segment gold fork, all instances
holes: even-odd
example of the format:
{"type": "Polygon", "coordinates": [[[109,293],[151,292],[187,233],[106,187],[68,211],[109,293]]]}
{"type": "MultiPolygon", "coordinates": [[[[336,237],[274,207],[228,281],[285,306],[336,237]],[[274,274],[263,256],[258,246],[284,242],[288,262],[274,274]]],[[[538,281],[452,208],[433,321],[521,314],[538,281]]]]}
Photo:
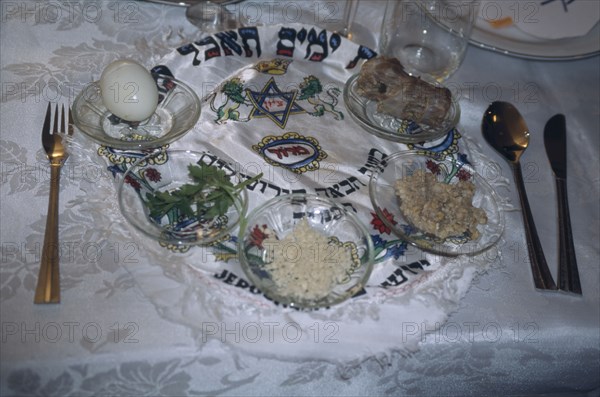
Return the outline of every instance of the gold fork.
{"type": "Polygon", "coordinates": [[[60,303],[59,256],[58,233],[58,207],[60,171],[68,155],[59,132],[73,134],[71,111],[68,115],[68,129],[65,128],[65,113],[63,104],[60,112],[56,104],[54,115],[54,125],[51,132],[51,106],[49,102],[42,131],[42,143],[50,163],[51,173],[47,219],[38,280],[35,293],[34,303],[60,303]]]}

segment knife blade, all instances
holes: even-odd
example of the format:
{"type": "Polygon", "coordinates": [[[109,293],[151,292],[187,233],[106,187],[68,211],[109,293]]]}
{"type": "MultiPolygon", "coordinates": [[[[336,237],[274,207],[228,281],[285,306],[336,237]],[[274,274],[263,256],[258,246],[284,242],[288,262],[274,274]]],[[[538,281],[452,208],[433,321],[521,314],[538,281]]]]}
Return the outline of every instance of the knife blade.
{"type": "Polygon", "coordinates": [[[565,116],[561,114],[557,114],[548,120],[545,127],[544,134],[544,140],[546,151],[548,157],[553,171],[556,177],[566,179],[567,168],[566,155],[566,121],[565,116]]]}
{"type": "Polygon", "coordinates": [[[566,121],[565,116],[561,114],[557,114],[547,121],[544,131],[544,142],[548,158],[555,177],[556,188],[557,192],[559,241],[559,256],[558,289],[577,294],[582,294],[574,246],[569,212],[567,188],[567,152],[566,129],[566,121]]]}

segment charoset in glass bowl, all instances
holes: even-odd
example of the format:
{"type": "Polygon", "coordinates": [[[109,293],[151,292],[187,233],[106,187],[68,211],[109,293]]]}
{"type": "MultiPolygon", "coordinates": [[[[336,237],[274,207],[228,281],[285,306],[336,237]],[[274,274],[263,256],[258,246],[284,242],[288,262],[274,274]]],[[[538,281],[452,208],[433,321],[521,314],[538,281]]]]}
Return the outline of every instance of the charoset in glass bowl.
{"type": "Polygon", "coordinates": [[[238,248],[241,265],[249,280],[269,298],[282,304],[301,309],[311,309],[331,306],[347,300],[361,291],[369,279],[373,264],[373,245],[368,231],[355,216],[335,201],[314,195],[290,194],[274,198],[254,210],[242,224],[238,241],[238,248]]]}
{"type": "Polygon", "coordinates": [[[159,150],[141,159],[126,171],[120,184],[118,194],[120,210],[127,221],[143,234],[163,244],[179,246],[208,244],[218,240],[231,233],[237,226],[247,211],[247,193],[244,186],[250,179],[241,180],[224,161],[207,152],[201,152],[170,150],[159,150]]]}
{"type": "Polygon", "coordinates": [[[454,256],[463,254],[474,255],[491,247],[502,235],[504,227],[504,216],[499,207],[499,198],[492,186],[470,165],[453,157],[438,159],[416,151],[402,151],[384,158],[379,165],[379,171],[372,174],[369,187],[370,197],[374,210],[383,223],[402,239],[422,249],[439,255],[454,256]]]}
{"type": "Polygon", "coordinates": [[[194,127],[200,116],[201,108],[200,100],[190,87],[184,83],[170,76],[157,74],[152,74],[158,89],[158,105],[152,116],[146,120],[139,122],[130,122],[121,119],[110,112],[103,102],[99,82],[93,82],[87,85],[76,98],[72,107],[73,121],[77,128],[96,143],[117,149],[129,150],[134,149],[141,150],[155,148],[171,143],[185,135],[188,131],[194,127]]]}

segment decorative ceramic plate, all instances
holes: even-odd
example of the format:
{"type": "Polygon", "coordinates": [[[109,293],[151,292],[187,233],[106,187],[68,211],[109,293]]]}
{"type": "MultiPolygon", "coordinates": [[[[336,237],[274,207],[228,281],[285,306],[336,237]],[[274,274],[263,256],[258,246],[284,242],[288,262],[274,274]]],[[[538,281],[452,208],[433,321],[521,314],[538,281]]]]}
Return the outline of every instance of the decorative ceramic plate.
{"type": "MultiPolygon", "coordinates": [[[[418,343],[420,336],[404,341],[398,338],[398,320],[432,324],[443,321],[449,313],[448,299],[457,301],[467,290],[475,274],[487,268],[493,257],[482,255],[471,261],[431,255],[410,245],[392,232],[372,208],[368,193],[370,176],[390,153],[411,149],[464,160],[474,160],[456,128],[434,142],[405,144],[382,139],[366,132],[354,121],[345,107],[342,92],[347,80],[358,72],[363,62],[375,56],[374,52],[334,33],[311,25],[286,24],[221,32],[181,46],[159,62],[188,84],[202,100],[202,114],[194,129],[168,149],[201,149],[221,158],[230,158],[235,162],[229,165],[243,178],[263,172],[263,178],[247,187],[249,211],[276,197],[291,194],[316,195],[336,203],[329,208],[341,208],[351,213],[365,225],[372,240],[375,266],[364,288],[342,304],[313,311],[298,311],[274,304],[246,275],[239,260],[238,234],[236,230],[207,247],[165,248],[153,243],[132,228],[131,236],[141,248],[142,261],[154,266],[126,265],[144,293],[166,318],[202,333],[202,325],[211,322],[230,328],[260,319],[260,324],[297,324],[303,335],[310,335],[308,327],[315,323],[343,322],[344,326],[336,336],[340,342],[317,344],[306,338],[294,343],[282,343],[286,348],[276,354],[292,359],[352,360],[418,343]],[[365,352],[364,340],[378,341],[365,352]],[[422,295],[423,290],[442,292],[422,295]]],[[[107,152],[107,158],[118,172],[129,166],[125,154],[107,152]]],[[[235,348],[262,355],[266,345],[242,339],[235,348]]],[[[324,214],[322,225],[332,224],[324,214]]],[[[277,338],[268,345],[279,346],[277,338]]]]}

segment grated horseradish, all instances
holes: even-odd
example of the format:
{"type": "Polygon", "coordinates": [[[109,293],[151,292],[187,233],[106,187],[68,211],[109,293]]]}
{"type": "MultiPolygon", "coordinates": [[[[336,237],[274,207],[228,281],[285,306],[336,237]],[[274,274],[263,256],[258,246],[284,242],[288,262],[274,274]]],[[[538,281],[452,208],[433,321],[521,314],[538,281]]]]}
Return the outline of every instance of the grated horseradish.
{"type": "Polygon", "coordinates": [[[487,224],[487,217],[484,210],[473,206],[472,201],[475,191],[475,185],[469,181],[460,181],[455,184],[439,182],[434,174],[421,170],[416,170],[413,175],[404,178],[396,182],[396,193],[400,200],[400,207],[407,220],[418,229],[442,239],[455,236],[460,236],[466,232],[473,241],[481,235],[477,229],[477,224],[487,224]]]}
{"type": "Polygon", "coordinates": [[[349,277],[360,264],[355,244],[351,242],[342,243],[335,237],[327,237],[309,225],[305,217],[296,226],[293,231],[281,240],[276,239],[273,232],[262,243],[267,252],[265,269],[269,272],[280,294],[303,300],[316,300],[326,297],[337,284],[342,284],[349,281],[349,277]]]}

